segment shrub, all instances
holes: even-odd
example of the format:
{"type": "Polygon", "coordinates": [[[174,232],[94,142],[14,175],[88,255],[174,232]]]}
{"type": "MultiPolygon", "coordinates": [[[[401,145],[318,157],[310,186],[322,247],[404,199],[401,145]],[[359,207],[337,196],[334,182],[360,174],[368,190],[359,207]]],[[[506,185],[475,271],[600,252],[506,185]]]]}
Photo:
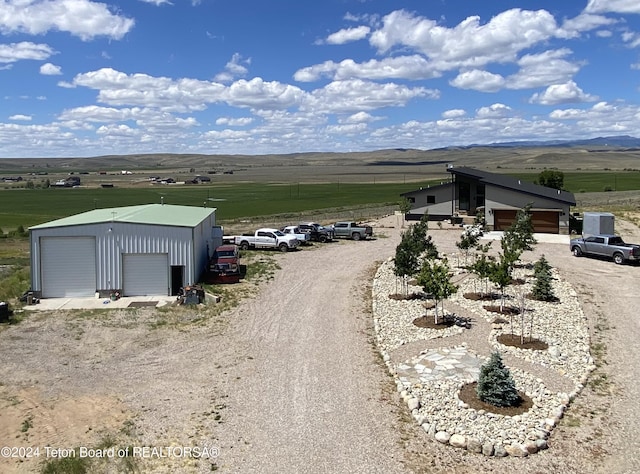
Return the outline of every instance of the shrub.
{"type": "Polygon", "coordinates": [[[516,389],[514,381],[508,369],[504,365],[500,353],[496,351],[491,354],[489,361],[481,367],[477,388],[477,394],[479,399],[484,402],[499,407],[509,407],[516,406],[521,402],[521,398],[516,389]]]}
{"type": "Polygon", "coordinates": [[[556,298],[553,292],[552,283],[551,267],[543,255],[534,265],[534,270],[535,282],[532,290],[532,294],[535,299],[543,301],[554,301],[556,298]]]}

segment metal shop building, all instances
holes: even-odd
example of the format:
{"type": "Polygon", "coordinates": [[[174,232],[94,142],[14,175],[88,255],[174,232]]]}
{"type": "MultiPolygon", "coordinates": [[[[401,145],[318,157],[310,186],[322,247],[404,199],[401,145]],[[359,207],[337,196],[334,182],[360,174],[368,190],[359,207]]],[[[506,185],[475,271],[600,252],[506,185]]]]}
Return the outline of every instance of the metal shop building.
{"type": "Polygon", "coordinates": [[[42,298],[65,297],[107,296],[118,290],[122,296],[157,295],[174,295],[184,286],[197,283],[208,262],[210,253],[222,242],[221,228],[215,226],[215,209],[211,208],[157,204],[98,209],[30,227],[31,273],[31,286],[34,296],[42,298]]]}

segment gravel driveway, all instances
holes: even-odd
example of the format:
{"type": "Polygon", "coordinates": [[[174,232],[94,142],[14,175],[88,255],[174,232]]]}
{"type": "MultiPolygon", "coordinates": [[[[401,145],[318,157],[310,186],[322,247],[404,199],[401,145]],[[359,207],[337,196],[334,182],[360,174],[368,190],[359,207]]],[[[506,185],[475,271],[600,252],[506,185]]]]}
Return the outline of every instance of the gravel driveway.
{"type": "MultiPolygon", "coordinates": [[[[32,316],[0,333],[0,444],[76,446],[100,441],[100,430],[126,431],[127,442],[152,446],[209,444],[221,449],[218,459],[140,460],[142,472],[211,472],[213,462],[219,472],[303,473],[366,473],[374,472],[485,473],[517,470],[521,473],[640,473],[640,417],[636,408],[640,393],[637,381],[640,370],[640,324],[637,315],[640,266],[618,266],[606,261],[572,257],[565,244],[540,244],[530,258],[543,254],[578,291],[603,365],[596,371],[598,383],[585,388],[549,441],[550,449],[525,459],[488,459],[438,444],[415,425],[395,392],[395,386],[376,352],[368,300],[375,263],[392,256],[401,234],[394,217],[381,220],[375,231],[379,238],[361,242],[340,241],[286,254],[273,254],[282,269],[252,297],[227,314],[199,324],[166,324],[167,314],[149,309],[82,315],[66,311],[32,316]],[[33,427],[20,434],[20,422],[30,415],[33,427]],[[62,421],[51,416],[67,407],[62,421]],[[93,399],[96,410],[90,419],[93,399]]],[[[459,230],[436,230],[430,230],[441,252],[454,252],[459,230]]],[[[0,460],[1,472],[26,472],[38,469],[34,462],[16,463],[0,460]]],[[[640,241],[639,229],[616,222],[617,229],[628,240],[640,241]]],[[[177,319],[190,319],[193,311],[179,309],[177,319]]]]}

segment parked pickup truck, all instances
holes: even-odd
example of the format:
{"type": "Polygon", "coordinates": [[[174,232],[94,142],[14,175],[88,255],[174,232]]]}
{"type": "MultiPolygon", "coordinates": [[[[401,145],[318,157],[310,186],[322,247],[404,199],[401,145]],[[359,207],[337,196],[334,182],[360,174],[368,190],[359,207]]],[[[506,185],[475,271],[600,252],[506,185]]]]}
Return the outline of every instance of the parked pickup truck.
{"type": "Polygon", "coordinates": [[[209,262],[208,273],[208,282],[215,283],[236,283],[240,281],[241,274],[240,259],[238,246],[233,244],[227,244],[216,247],[212,256],[209,262]]]}
{"type": "Polygon", "coordinates": [[[373,235],[373,231],[372,227],[368,226],[361,226],[354,222],[337,222],[331,226],[332,229],[336,238],[350,238],[354,240],[358,240],[365,239],[373,235]]]}
{"type": "Polygon", "coordinates": [[[333,228],[324,227],[318,223],[312,222],[306,222],[304,223],[300,223],[298,226],[302,232],[308,233],[311,241],[321,242],[325,242],[333,240],[334,236],[333,228]]]}
{"type": "Polygon", "coordinates": [[[309,234],[304,232],[297,226],[286,226],[280,229],[285,235],[291,235],[295,237],[299,240],[302,245],[309,245],[311,239],[309,234]]]}
{"type": "Polygon", "coordinates": [[[614,235],[595,235],[585,238],[578,238],[570,240],[570,248],[573,254],[578,257],[584,255],[598,256],[612,258],[616,264],[622,264],[626,261],[636,261],[640,260],[640,245],[625,243],[621,237],[614,235]]]}
{"type": "Polygon", "coordinates": [[[300,243],[294,235],[287,235],[276,229],[268,228],[263,228],[255,231],[255,234],[242,234],[244,235],[234,237],[234,243],[240,247],[240,249],[245,250],[252,248],[276,248],[284,252],[290,250],[297,248],[300,243]]]}

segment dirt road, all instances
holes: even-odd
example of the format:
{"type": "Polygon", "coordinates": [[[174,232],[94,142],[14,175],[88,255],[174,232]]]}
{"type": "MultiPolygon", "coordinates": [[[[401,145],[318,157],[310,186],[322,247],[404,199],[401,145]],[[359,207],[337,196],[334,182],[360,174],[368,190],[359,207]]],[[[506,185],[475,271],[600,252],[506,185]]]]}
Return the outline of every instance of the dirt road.
{"type": "MultiPolygon", "coordinates": [[[[273,254],[281,268],[271,281],[260,286],[259,294],[221,318],[177,325],[167,324],[168,312],[144,308],[136,311],[74,312],[34,315],[0,333],[0,444],[70,447],[104,442],[105,434],[113,433],[123,443],[152,446],[213,444],[221,450],[217,459],[160,459],[138,460],[141,472],[210,472],[213,464],[219,472],[314,473],[414,472],[437,473],[488,473],[516,469],[523,474],[542,472],[616,474],[640,472],[640,419],[636,407],[640,392],[637,382],[640,371],[640,325],[637,315],[640,266],[616,266],[612,262],[572,257],[564,244],[540,244],[530,259],[543,254],[577,290],[590,322],[595,350],[601,365],[551,437],[549,450],[526,459],[488,459],[438,444],[413,423],[394,391],[395,387],[374,349],[371,317],[367,301],[375,262],[392,256],[400,234],[392,217],[376,228],[378,239],[362,242],[341,241],[286,254],[273,254]]],[[[441,252],[452,253],[460,231],[432,229],[431,233],[441,252]]],[[[37,472],[39,462],[14,462],[0,459],[1,472],[37,472]]],[[[617,230],[630,240],[640,241],[640,231],[617,222],[617,230]]],[[[187,322],[198,312],[179,308],[174,318],[187,322]]]]}

